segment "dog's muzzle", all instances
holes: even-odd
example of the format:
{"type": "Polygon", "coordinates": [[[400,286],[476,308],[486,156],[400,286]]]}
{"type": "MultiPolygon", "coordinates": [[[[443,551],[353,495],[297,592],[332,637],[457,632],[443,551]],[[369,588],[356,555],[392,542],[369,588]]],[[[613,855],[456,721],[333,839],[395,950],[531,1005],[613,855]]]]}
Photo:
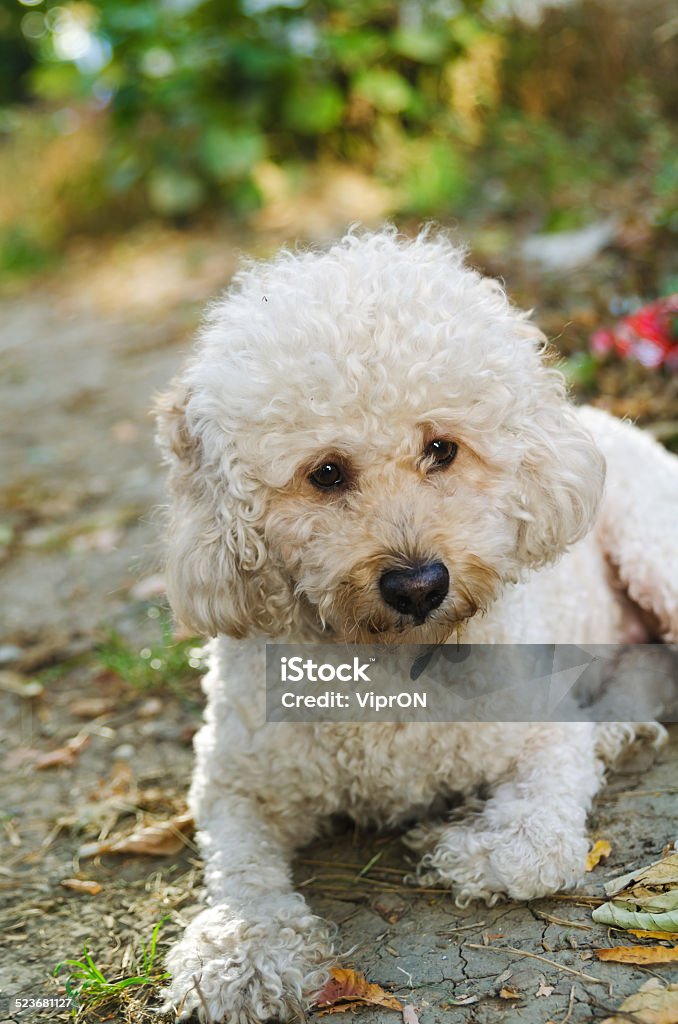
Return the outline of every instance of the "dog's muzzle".
{"type": "Polygon", "coordinates": [[[386,603],[401,614],[412,616],[417,624],[423,623],[430,613],[441,605],[449,591],[449,574],[445,565],[440,561],[405,569],[388,570],[381,576],[379,585],[381,594],[386,603]]]}

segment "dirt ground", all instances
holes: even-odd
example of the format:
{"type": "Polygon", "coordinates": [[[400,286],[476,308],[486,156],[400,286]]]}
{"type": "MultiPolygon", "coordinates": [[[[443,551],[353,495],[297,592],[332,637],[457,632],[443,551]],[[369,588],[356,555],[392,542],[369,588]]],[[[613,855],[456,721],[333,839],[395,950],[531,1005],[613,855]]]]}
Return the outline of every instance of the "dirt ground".
{"type": "MultiPolygon", "coordinates": [[[[163,499],[163,485],[148,412],[153,394],[171,377],[188,349],[203,301],[226,284],[235,264],[237,246],[232,238],[147,232],[98,251],[82,249],[60,273],[3,300],[0,327],[1,428],[3,436],[0,531],[3,607],[0,643],[0,739],[4,761],[0,878],[0,1021],[66,1021],[68,1013],[8,1009],[10,998],[58,995],[67,972],[54,979],[56,965],[87,950],[110,978],[133,973],[141,939],[147,942],[161,919],[160,948],[164,948],[189,920],[200,891],[200,863],[190,838],[176,840],[181,851],[169,857],[134,855],[78,856],[81,845],[138,821],[165,821],[180,813],[191,767],[191,739],[202,713],[197,679],[180,672],[170,690],[154,687],[151,650],[159,641],[158,508],[163,499]],[[137,680],[111,662],[109,629],[114,628],[124,648],[149,662],[137,680]],[[63,886],[69,880],[98,882],[102,889],[91,894],[63,886]],[[56,750],[51,767],[40,758],[56,750]]],[[[397,836],[361,835],[346,825],[299,856],[296,875],[315,910],[339,925],[338,947],[348,963],[416,1009],[421,1024],[448,1021],[580,1024],[604,1018],[649,977],[676,982],[676,968],[598,963],[592,950],[629,941],[590,920],[591,907],[601,899],[603,880],[654,860],[678,835],[678,731],[653,766],[643,756],[621,772],[597,802],[590,833],[613,844],[610,859],[595,869],[580,894],[530,904],[458,909],[445,893],[412,891],[401,883],[409,864],[397,836]]],[[[131,1003],[96,1019],[142,1021],[131,1003]]],[[[392,1010],[366,1009],[360,1012],[372,1024],[400,1019],[392,1010]]],[[[591,304],[580,297],[571,317],[591,320],[591,304]]],[[[275,243],[258,241],[249,247],[263,254],[275,243]]]]}

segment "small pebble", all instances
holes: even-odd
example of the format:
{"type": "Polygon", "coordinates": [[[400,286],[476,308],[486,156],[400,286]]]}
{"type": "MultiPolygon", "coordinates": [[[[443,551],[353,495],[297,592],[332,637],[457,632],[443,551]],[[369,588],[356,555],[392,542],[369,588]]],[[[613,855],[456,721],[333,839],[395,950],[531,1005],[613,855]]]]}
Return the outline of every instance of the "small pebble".
{"type": "Polygon", "coordinates": [[[21,648],[15,645],[9,644],[0,645],[0,664],[7,664],[17,660],[21,656],[22,652],[21,648]]]}
{"type": "Polygon", "coordinates": [[[129,744],[122,744],[113,751],[113,757],[117,760],[130,760],[136,755],[136,751],[133,745],[129,744]]]}
{"type": "Polygon", "coordinates": [[[149,718],[155,716],[162,711],[163,705],[162,701],[158,698],[149,698],[138,708],[138,716],[142,718],[149,718]]]}

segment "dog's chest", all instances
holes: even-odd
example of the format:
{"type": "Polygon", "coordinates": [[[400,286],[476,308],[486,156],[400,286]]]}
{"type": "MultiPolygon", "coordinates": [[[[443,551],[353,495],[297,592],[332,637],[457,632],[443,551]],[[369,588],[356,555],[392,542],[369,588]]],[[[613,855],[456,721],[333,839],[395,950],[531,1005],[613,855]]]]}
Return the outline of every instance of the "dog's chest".
{"type": "Polygon", "coordinates": [[[510,770],[521,747],[524,726],[518,723],[498,727],[491,723],[422,724],[400,725],[365,725],[317,726],[317,739],[327,770],[336,780],[337,810],[348,812],[357,820],[394,824],[422,813],[423,809],[443,809],[446,803],[454,803],[456,794],[469,795],[483,786],[505,776],[510,770]]]}

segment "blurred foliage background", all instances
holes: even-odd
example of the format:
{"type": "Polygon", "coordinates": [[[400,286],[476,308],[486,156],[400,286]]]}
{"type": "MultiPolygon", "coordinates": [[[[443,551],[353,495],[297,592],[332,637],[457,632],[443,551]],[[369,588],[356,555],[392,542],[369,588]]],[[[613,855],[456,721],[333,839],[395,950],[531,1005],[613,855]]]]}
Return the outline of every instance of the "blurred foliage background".
{"type": "Polygon", "coordinates": [[[181,226],[225,216],[285,229],[287,211],[312,191],[362,189],[362,202],[346,203],[365,219],[385,217],[481,220],[495,231],[497,247],[507,241],[502,226],[530,231],[556,231],[579,227],[606,214],[623,212],[631,238],[659,232],[664,240],[678,233],[678,166],[675,143],[678,97],[676,9],[664,0],[588,0],[535,12],[516,0],[519,14],[493,0],[167,0],[0,0],[0,270],[24,273],[51,259],[71,236],[116,231],[151,217],[181,226]]]}

